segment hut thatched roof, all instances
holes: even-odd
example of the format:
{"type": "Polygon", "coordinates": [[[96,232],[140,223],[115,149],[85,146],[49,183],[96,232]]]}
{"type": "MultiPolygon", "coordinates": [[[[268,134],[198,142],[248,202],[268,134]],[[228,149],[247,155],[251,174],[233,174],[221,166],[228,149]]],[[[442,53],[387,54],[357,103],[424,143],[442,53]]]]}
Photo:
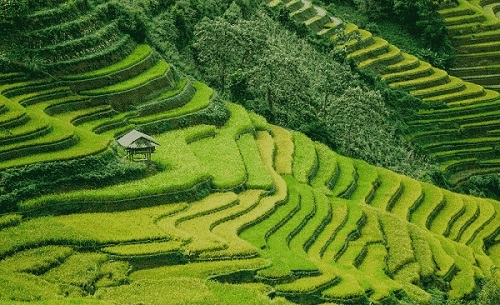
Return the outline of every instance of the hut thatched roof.
{"type": "Polygon", "coordinates": [[[150,136],[134,129],[117,140],[120,145],[126,148],[133,148],[154,147],[161,145],[158,143],[150,136]]]}

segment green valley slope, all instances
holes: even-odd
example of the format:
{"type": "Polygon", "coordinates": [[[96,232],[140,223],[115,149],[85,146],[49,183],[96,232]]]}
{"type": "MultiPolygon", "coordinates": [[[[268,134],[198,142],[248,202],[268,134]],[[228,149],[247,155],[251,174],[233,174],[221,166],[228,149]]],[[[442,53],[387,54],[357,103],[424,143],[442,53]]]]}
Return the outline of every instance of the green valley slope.
{"type": "Polygon", "coordinates": [[[53,77],[32,77],[18,70],[0,75],[2,144],[0,148],[0,169],[5,170],[14,168],[25,169],[42,162],[57,166],[61,161],[113,152],[114,137],[134,128],[151,133],[161,145],[151,159],[158,169],[147,177],[113,185],[76,190],[64,189],[17,202],[16,212],[0,214],[0,303],[5,304],[248,304],[393,304],[402,299],[410,299],[419,303],[430,303],[439,295],[457,299],[476,297],[479,282],[487,280],[499,283],[500,245],[500,202],[457,194],[336,153],[302,134],[268,124],[265,119],[235,104],[221,100],[211,88],[179,73],[146,44],[138,44],[111,23],[97,22],[92,16],[104,7],[89,6],[87,1],[75,1],[79,6],[68,6],[65,1],[52,1],[51,5],[31,14],[25,35],[41,35],[52,44],[32,45],[30,52],[46,57],[46,67],[53,77]],[[91,36],[108,38],[95,43],[91,36]]]}
{"type": "MultiPolygon", "coordinates": [[[[387,41],[351,23],[346,23],[338,18],[327,13],[323,8],[313,5],[311,1],[287,1],[274,0],[267,3],[270,7],[287,9],[292,20],[305,24],[311,31],[335,41],[342,35],[355,35],[346,43],[337,47],[347,51],[347,58],[354,61],[360,69],[368,69],[381,76],[382,80],[389,84],[391,88],[399,88],[408,90],[410,94],[422,99],[431,109],[421,109],[417,116],[408,120],[411,130],[409,137],[412,142],[419,145],[440,167],[452,188],[466,181],[472,176],[499,172],[498,136],[500,97],[498,92],[450,75],[445,71],[434,67],[410,54],[405,53],[387,41]]],[[[457,24],[457,29],[462,26],[468,28],[477,28],[472,24],[462,23],[458,16],[454,24],[447,19],[449,25],[457,24]]],[[[461,7],[444,9],[440,12],[445,16],[449,10],[450,16],[454,16],[454,12],[462,13],[461,7]]],[[[497,60],[494,50],[491,54],[485,53],[491,61],[497,60]]],[[[473,63],[465,57],[473,55],[465,55],[463,60],[473,63]]],[[[480,53],[476,57],[484,58],[480,53]]],[[[498,79],[493,74],[492,79],[498,79]]],[[[499,23],[495,22],[493,28],[499,23]]]]}

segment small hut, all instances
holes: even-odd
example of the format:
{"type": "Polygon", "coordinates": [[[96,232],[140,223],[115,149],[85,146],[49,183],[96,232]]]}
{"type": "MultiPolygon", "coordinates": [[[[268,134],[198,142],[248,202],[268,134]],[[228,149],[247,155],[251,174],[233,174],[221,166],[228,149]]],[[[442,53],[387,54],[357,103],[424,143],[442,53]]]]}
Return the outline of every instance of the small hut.
{"type": "Polygon", "coordinates": [[[120,145],[125,148],[127,152],[127,156],[131,161],[140,160],[151,160],[151,154],[155,152],[156,147],[160,145],[150,136],[134,129],[117,140],[120,145]],[[143,158],[139,159],[135,159],[136,154],[143,155],[143,158]]]}

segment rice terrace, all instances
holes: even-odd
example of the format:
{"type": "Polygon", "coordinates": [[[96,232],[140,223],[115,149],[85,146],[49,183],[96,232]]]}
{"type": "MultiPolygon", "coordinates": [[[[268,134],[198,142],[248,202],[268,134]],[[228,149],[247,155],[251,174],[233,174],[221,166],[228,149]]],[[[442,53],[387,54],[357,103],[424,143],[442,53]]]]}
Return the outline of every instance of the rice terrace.
{"type": "Polygon", "coordinates": [[[0,277],[0,304],[10,305],[169,305],[173,304],[254,305],[380,304],[499,305],[500,293],[500,0],[47,0],[0,0],[0,277]]]}

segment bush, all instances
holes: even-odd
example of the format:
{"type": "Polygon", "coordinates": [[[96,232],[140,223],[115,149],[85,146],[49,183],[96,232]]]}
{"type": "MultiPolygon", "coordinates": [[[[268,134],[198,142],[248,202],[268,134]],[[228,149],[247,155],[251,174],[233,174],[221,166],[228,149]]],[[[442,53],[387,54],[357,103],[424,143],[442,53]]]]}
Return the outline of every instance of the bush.
{"type": "Polygon", "coordinates": [[[37,163],[17,168],[6,169],[0,173],[1,190],[0,201],[0,213],[17,210],[16,204],[21,201],[41,195],[70,189],[93,188],[115,184],[127,180],[136,179],[146,174],[146,167],[144,164],[125,162],[121,160],[110,150],[102,154],[93,156],[89,156],[74,160],[43,163],[37,163]]]}

